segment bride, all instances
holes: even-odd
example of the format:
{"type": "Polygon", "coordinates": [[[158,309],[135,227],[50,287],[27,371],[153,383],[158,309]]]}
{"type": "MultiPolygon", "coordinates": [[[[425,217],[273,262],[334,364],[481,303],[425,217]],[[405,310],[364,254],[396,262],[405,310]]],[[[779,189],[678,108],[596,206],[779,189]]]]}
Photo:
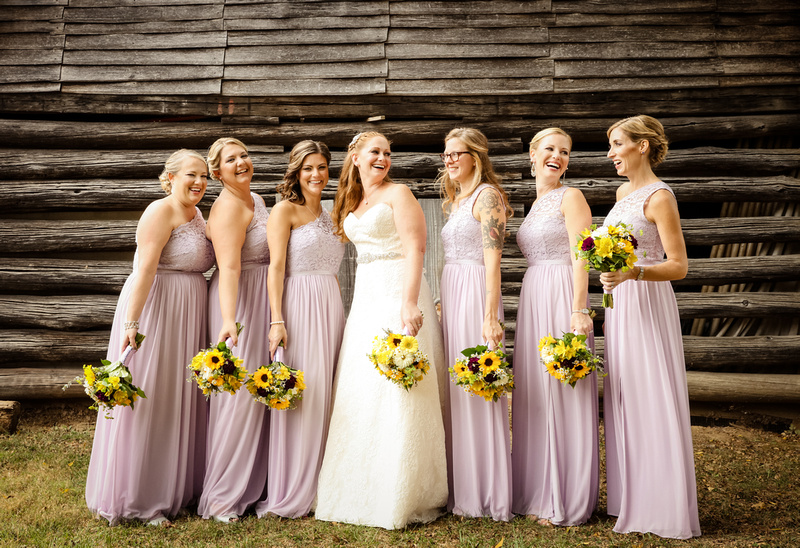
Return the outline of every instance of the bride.
{"type": "Polygon", "coordinates": [[[316,519],[395,529],[405,527],[408,523],[433,521],[442,513],[448,494],[441,390],[447,389],[441,332],[429,288],[421,274],[426,241],[425,219],[419,204],[406,185],[392,183],[387,174],[391,165],[390,143],[381,133],[369,132],[358,134],[349,145],[342,169],[332,217],[338,235],[355,243],[358,255],[353,303],[345,329],[335,382],[335,398],[327,444],[319,480],[316,519]],[[398,332],[404,328],[418,339],[432,366],[430,372],[415,386],[406,391],[379,374],[367,357],[375,336],[382,336],[384,327],[398,332]]]}

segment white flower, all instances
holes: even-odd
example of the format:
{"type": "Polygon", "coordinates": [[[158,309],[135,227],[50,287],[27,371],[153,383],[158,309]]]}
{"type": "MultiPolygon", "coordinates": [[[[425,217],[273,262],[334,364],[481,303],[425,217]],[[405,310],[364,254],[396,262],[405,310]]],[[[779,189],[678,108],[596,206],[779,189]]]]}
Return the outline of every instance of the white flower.
{"type": "Polygon", "coordinates": [[[603,237],[607,237],[609,235],[607,226],[601,226],[594,230],[591,234],[592,238],[595,239],[603,237]]]}

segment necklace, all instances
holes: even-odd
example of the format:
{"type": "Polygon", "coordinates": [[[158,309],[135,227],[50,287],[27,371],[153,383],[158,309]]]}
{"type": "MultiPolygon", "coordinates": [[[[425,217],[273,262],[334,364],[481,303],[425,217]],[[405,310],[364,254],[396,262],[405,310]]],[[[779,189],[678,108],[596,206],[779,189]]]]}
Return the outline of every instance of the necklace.
{"type": "Polygon", "coordinates": [[[366,194],[366,190],[364,190],[364,196],[363,201],[365,205],[369,205],[369,200],[370,196],[376,192],[383,184],[383,182],[381,182],[381,183],[377,185],[373,191],[368,195],[366,194]]]}
{"type": "Polygon", "coordinates": [[[307,204],[308,203],[304,203],[304,205],[312,214],[315,218],[315,220],[318,219],[322,212],[322,207],[320,204],[320,212],[317,214],[316,215],[307,204]]]}

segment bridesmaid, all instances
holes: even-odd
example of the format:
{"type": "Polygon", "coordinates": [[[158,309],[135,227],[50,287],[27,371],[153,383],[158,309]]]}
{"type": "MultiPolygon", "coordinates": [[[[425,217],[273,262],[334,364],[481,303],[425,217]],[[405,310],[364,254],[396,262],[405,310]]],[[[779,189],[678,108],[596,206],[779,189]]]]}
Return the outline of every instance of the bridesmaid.
{"type": "MultiPolygon", "coordinates": [[[[455,128],[445,137],[445,152],[440,156],[445,164],[438,179],[445,197],[443,208],[450,215],[442,231],[445,259],[441,282],[441,304],[446,363],[452,367],[463,349],[486,342],[491,349],[503,342],[500,262],[504,240],[506,217],[513,213],[488,156],[488,141],[480,131],[470,128],[455,128]]],[[[470,517],[491,517],[498,522],[511,520],[511,464],[507,396],[495,402],[486,402],[483,398],[471,396],[451,381],[449,385],[450,407],[450,441],[448,448],[450,495],[447,508],[455,514],[470,517]]]]}
{"type": "MultiPolygon", "coordinates": [[[[269,361],[268,333],[270,317],[267,305],[267,278],[269,259],[266,228],[268,213],[262,198],[250,190],[253,165],[246,146],[235,138],[220,138],[209,148],[207,160],[212,177],[222,182],[223,188],[210,211],[206,234],[214,245],[217,265],[209,290],[209,338],[215,343],[231,338],[235,346],[234,354],[243,360],[245,367],[251,372],[269,361]],[[245,326],[240,338],[236,336],[236,322],[245,326]]],[[[243,389],[234,395],[222,394],[211,397],[208,438],[208,458],[204,486],[198,509],[200,516],[223,522],[233,522],[261,498],[266,487],[269,432],[269,420],[266,406],[254,400],[247,390],[243,389]]]]}
{"type": "Polygon", "coordinates": [[[167,196],[150,204],[138,222],[133,270],[123,287],[114,317],[107,359],[115,361],[126,346],[135,346],[135,337],[140,330],[146,337],[142,347],[129,361],[134,383],[145,391],[147,398],[138,400],[134,409],[118,407],[112,410],[113,421],[99,412],[87,478],[86,495],[87,505],[97,517],[106,518],[113,525],[124,519],[142,520],[151,525],[169,525],[169,520],[199,495],[203,477],[206,421],[206,407],[200,392],[186,381],[186,366],[205,343],[207,314],[205,272],[213,265],[213,250],[205,235],[205,223],[197,205],[204,195],[207,184],[207,166],[198,152],[182,149],[169,156],[160,179],[167,196]]]}
{"type": "Polygon", "coordinates": [[[663,161],[669,148],[662,124],[652,117],[640,115],[615,122],[608,131],[610,157],[618,174],[629,179],[617,189],[617,202],[606,218],[605,225],[623,222],[632,227],[638,240],[638,265],[626,272],[602,273],[600,278],[605,291],[613,292],[615,308],[606,310],[605,329],[606,379],[604,385],[604,417],[607,459],[608,513],[619,517],[613,531],[620,533],[649,532],[663,537],[684,539],[700,535],[687,386],[681,328],[676,301],[670,281],[684,278],[689,267],[676,200],[671,189],[654,174],[652,169],[663,161]]]}
{"type": "Polygon", "coordinates": [[[538,341],[549,333],[559,338],[565,331],[590,335],[593,329],[588,304],[588,273],[570,250],[577,235],[591,224],[591,211],[582,193],[577,189],[564,186],[561,180],[568,168],[572,143],[568,134],[559,128],[547,128],[536,134],[529,145],[532,171],[536,179],[537,198],[517,233],[517,242],[528,262],[520,296],[514,352],[515,389],[512,404],[514,447],[512,454],[513,512],[539,520],[542,525],[572,526],[586,522],[596,508],[599,491],[598,422],[597,376],[593,374],[579,381],[574,388],[563,385],[547,373],[539,358],[538,341]]]}
{"type": "Polygon", "coordinates": [[[334,233],[330,215],[321,205],[322,192],[329,180],[330,151],[324,143],[306,140],[297,144],[292,150],[284,179],[277,189],[283,199],[272,210],[268,223],[268,240],[271,260],[269,268],[268,285],[272,321],[269,333],[270,353],[274,354],[280,343],[285,346],[284,360],[289,365],[303,371],[307,386],[298,409],[271,413],[267,499],[257,504],[257,515],[273,514],[291,519],[308,515],[316,496],[317,482],[326,440],[332,397],[333,378],[344,327],[343,305],[336,276],[344,253],[344,245],[334,233]]]}

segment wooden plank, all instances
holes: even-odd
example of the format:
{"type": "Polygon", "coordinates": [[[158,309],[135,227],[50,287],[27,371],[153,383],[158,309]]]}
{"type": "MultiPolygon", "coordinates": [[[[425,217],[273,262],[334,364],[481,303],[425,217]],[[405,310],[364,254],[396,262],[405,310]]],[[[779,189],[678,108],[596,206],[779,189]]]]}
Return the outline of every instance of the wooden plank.
{"type": "Polygon", "coordinates": [[[763,58],[745,57],[747,58],[726,58],[721,60],[721,68],[725,75],[732,75],[753,74],[761,76],[765,74],[784,74],[797,75],[800,71],[798,68],[798,61],[796,57],[788,58],[770,58],[767,63],[763,58]]]}
{"type": "Polygon", "coordinates": [[[311,28],[315,29],[366,28],[377,28],[384,29],[389,26],[389,15],[385,15],[337,17],[333,16],[303,17],[284,19],[242,18],[238,19],[226,17],[224,21],[225,29],[229,31],[246,30],[305,30],[311,28]]]}
{"type": "Polygon", "coordinates": [[[23,93],[30,94],[34,94],[58,92],[61,88],[61,84],[57,82],[39,82],[35,83],[25,82],[0,84],[0,94],[23,93]]]}
{"type": "Polygon", "coordinates": [[[225,0],[69,0],[70,7],[87,7],[91,8],[104,7],[129,6],[184,6],[186,5],[205,6],[201,9],[205,9],[209,5],[221,5],[225,3],[225,0]]]}
{"type": "Polygon", "coordinates": [[[112,6],[84,7],[70,7],[64,10],[63,18],[65,22],[96,23],[127,23],[153,21],[170,21],[177,22],[219,19],[223,17],[223,6],[219,4],[206,5],[201,9],[193,5],[180,5],[176,6],[160,5],[141,5],[137,1],[136,5],[121,6],[117,5],[112,6]]]}
{"type": "Polygon", "coordinates": [[[335,44],[318,46],[304,45],[286,45],[242,47],[227,47],[225,57],[225,65],[277,64],[298,63],[313,63],[359,61],[379,59],[384,59],[384,44],[357,44],[339,45],[335,44]]]}
{"type": "Polygon", "coordinates": [[[63,34],[63,23],[56,21],[19,21],[7,20],[5,21],[0,21],[0,34],[15,33],[36,33],[63,34]]]}
{"type": "MultiPolygon", "coordinates": [[[[177,32],[161,34],[123,34],[72,36],[66,36],[65,50],[152,50],[193,49],[226,48],[226,31],[212,31],[210,32],[177,32]]],[[[169,51],[164,53],[169,56],[169,51]]]]}
{"type": "Polygon", "coordinates": [[[146,50],[69,50],[64,52],[63,59],[64,69],[72,69],[71,65],[86,65],[95,69],[100,66],[113,65],[224,65],[225,48],[201,48],[203,49],[146,50]]]}
{"type": "MultiPolygon", "coordinates": [[[[93,362],[98,365],[101,358],[105,358],[108,346],[110,331],[80,332],[71,333],[43,330],[16,330],[0,330],[0,364],[8,364],[31,362],[86,361],[87,364],[93,362]]],[[[4,368],[0,365],[0,371],[4,368]]]]}
{"type": "Polygon", "coordinates": [[[30,252],[34,253],[84,251],[131,251],[136,249],[135,237],[137,221],[125,220],[102,221],[88,220],[75,221],[67,220],[26,220],[23,225],[17,220],[0,219],[0,253],[21,253],[30,252]]]}
{"type": "Polygon", "coordinates": [[[118,294],[132,269],[132,264],[128,261],[101,261],[58,259],[24,259],[4,258],[0,267],[0,287],[7,293],[31,292],[46,295],[63,295],[75,293],[118,294]]]}
{"type": "Polygon", "coordinates": [[[796,58],[800,53],[800,41],[766,41],[752,42],[754,41],[738,42],[718,42],[716,45],[717,54],[721,57],[783,57],[783,56],[796,58]]]}
{"type": "MultiPolygon", "coordinates": [[[[298,18],[331,17],[346,19],[355,13],[360,16],[389,15],[389,4],[388,0],[366,2],[348,1],[324,2],[317,3],[311,2],[271,2],[266,5],[250,5],[246,4],[238,5],[226,4],[224,14],[225,20],[246,19],[287,19],[298,18]]],[[[308,28],[319,28],[310,24],[308,28]]]]}
{"type": "Polygon", "coordinates": [[[439,61],[426,60],[389,60],[389,78],[393,80],[417,80],[421,74],[426,80],[441,79],[481,79],[532,78],[551,77],[554,73],[554,61],[549,59],[450,59],[443,63],[439,61]]]}
{"type": "MultiPolygon", "coordinates": [[[[77,22],[64,24],[64,34],[72,36],[81,35],[137,34],[163,34],[175,30],[175,21],[145,21],[143,22],[115,22],[83,23],[77,22]]],[[[222,18],[196,21],[191,21],[191,28],[192,32],[224,31],[224,22],[222,18]]]]}
{"type": "Polygon", "coordinates": [[[551,9],[551,0],[533,0],[526,2],[501,0],[492,2],[474,1],[444,2],[392,1],[390,5],[392,15],[424,15],[428,14],[439,15],[501,14],[508,15],[527,13],[549,13],[551,9]]]}
{"type": "Polygon", "coordinates": [[[434,95],[511,95],[521,93],[543,93],[552,91],[554,82],[549,78],[496,78],[492,79],[444,79],[428,80],[410,79],[386,81],[386,93],[392,95],[414,95],[419,96],[434,95]]]}
{"type": "Polygon", "coordinates": [[[0,34],[0,49],[10,49],[14,50],[21,49],[33,49],[37,50],[46,49],[58,49],[64,46],[65,40],[65,36],[54,35],[43,33],[11,33],[9,34],[0,34]]]}
{"type": "Polygon", "coordinates": [[[488,46],[477,44],[385,44],[386,59],[423,59],[427,60],[436,59],[493,58],[506,58],[510,57],[529,58],[546,57],[550,55],[550,46],[543,44],[515,44],[511,45],[499,44],[488,46]]]}
{"type": "Polygon", "coordinates": [[[70,368],[45,369],[31,368],[0,368],[0,397],[17,400],[21,399],[83,398],[87,398],[82,386],[74,384],[65,390],[61,388],[83,372],[78,366],[70,368]]]}
{"type": "MultiPolygon", "coordinates": [[[[437,28],[503,28],[520,27],[525,28],[550,27],[556,24],[556,16],[549,13],[525,14],[485,13],[466,13],[454,14],[443,12],[439,12],[410,15],[391,15],[390,29],[405,28],[422,28],[426,29],[437,28]]],[[[460,1],[457,5],[464,4],[460,1]]]]}
{"type": "Polygon", "coordinates": [[[703,219],[682,219],[681,224],[687,245],[709,245],[729,243],[758,242],[800,241],[800,217],[748,217],[744,218],[722,217],[703,219]]]}
{"type": "Polygon", "coordinates": [[[69,4],[69,0],[5,0],[3,5],[12,6],[32,6],[36,5],[43,6],[64,6],[69,4]]]}
{"type": "Polygon", "coordinates": [[[700,402],[745,403],[768,403],[795,404],[800,403],[800,375],[785,374],[713,373],[697,371],[687,371],[687,382],[690,400],[700,402]]]}
{"type": "Polygon", "coordinates": [[[80,66],[65,65],[62,70],[61,79],[62,83],[81,82],[103,83],[108,82],[121,82],[129,84],[139,81],[149,83],[160,81],[165,81],[176,87],[176,81],[180,81],[182,86],[184,80],[199,80],[220,79],[223,75],[223,67],[212,65],[160,65],[80,66]]]}
{"type": "Polygon", "coordinates": [[[212,80],[181,80],[179,88],[174,81],[164,82],[128,82],[85,84],[73,84],[67,83],[62,85],[60,90],[64,93],[108,95],[130,95],[134,96],[151,95],[166,95],[174,92],[178,89],[187,95],[196,95],[200,94],[217,95],[221,93],[222,83],[219,79],[212,80]]]}
{"type": "MultiPolygon", "coordinates": [[[[225,66],[224,76],[225,80],[289,80],[293,82],[298,79],[378,78],[387,76],[388,72],[387,62],[383,59],[367,61],[348,61],[328,63],[295,63],[283,65],[243,65],[225,66]]],[[[292,83],[289,87],[293,87],[292,83]]]]}
{"type": "Polygon", "coordinates": [[[795,85],[800,84],[800,75],[795,74],[787,75],[765,75],[753,74],[755,75],[737,76],[721,76],[719,79],[719,84],[721,88],[730,87],[736,88],[757,85],[775,86],[784,85],[795,85]]]}
{"type": "Polygon", "coordinates": [[[715,39],[718,41],[762,41],[768,38],[770,40],[783,40],[792,41],[797,40],[800,26],[796,25],[776,26],[771,26],[755,25],[751,26],[717,27],[715,39]]]}
{"type": "Polygon", "coordinates": [[[262,80],[244,81],[223,81],[222,86],[222,94],[230,96],[246,96],[251,95],[274,96],[300,96],[325,94],[330,95],[361,95],[378,94],[386,92],[386,86],[383,79],[375,79],[364,78],[360,79],[337,79],[333,80],[317,79],[294,80],[291,85],[287,85],[285,81],[262,80]]]}
{"type": "Polygon", "coordinates": [[[669,90],[667,89],[683,90],[687,88],[716,88],[719,84],[719,78],[712,76],[694,76],[692,77],[669,77],[647,78],[620,77],[612,79],[600,78],[581,78],[555,79],[553,84],[555,92],[573,92],[626,91],[656,89],[669,90]]]}
{"type": "Polygon", "coordinates": [[[322,44],[351,44],[384,43],[388,35],[388,28],[348,28],[321,29],[310,28],[300,32],[289,30],[270,30],[258,32],[244,31],[229,31],[227,41],[228,47],[243,46],[272,46],[286,44],[296,45],[301,44],[313,45],[322,44]]]}
{"type": "Polygon", "coordinates": [[[555,28],[548,29],[550,43],[599,42],[626,42],[630,41],[639,42],[713,42],[716,38],[715,26],[711,25],[693,25],[690,32],[681,26],[672,27],[668,26],[662,27],[654,25],[640,25],[636,26],[573,27],[555,28]]]}
{"type": "Polygon", "coordinates": [[[597,78],[610,79],[620,77],[649,77],[664,76],[669,77],[676,74],[680,74],[684,77],[691,76],[709,76],[723,73],[723,66],[712,59],[703,59],[699,60],[685,59],[666,60],[660,59],[635,60],[631,59],[623,60],[595,60],[556,60],[555,65],[555,78],[597,78]]]}
{"type": "Polygon", "coordinates": [[[739,26],[762,25],[793,25],[797,23],[797,14],[793,11],[771,11],[764,13],[729,13],[718,10],[717,11],[717,26],[739,26]]]}
{"type": "Polygon", "coordinates": [[[466,28],[452,29],[411,29],[390,27],[387,43],[415,43],[424,44],[429,43],[452,44],[523,44],[548,43],[548,28],[466,28]]]}
{"type": "Polygon", "coordinates": [[[13,5],[4,0],[3,5],[3,19],[11,21],[45,21],[61,19],[64,9],[63,5],[41,5],[37,6],[25,5],[13,5]]]}
{"type": "Polygon", "coordinates": [[[4,49],[0,49],[0,66],[9,65],[56,65],[62,63],[62,49],[45,50],[35,49],[22,49],[18,50],[4,49]]]}
{"type": "Polygon", "coordinates": [[[0,320],[0,328],[13,328],[52,329],[66,331],[80,331],[94,329],[110,329],[118,300],[118,295],[80,295],[48,296],[26,295],[0,295],[0,306],[3,310],[0,320]]]}
{"type": "Polygon", "coordinates": [[[695,58],[708,59],[716,56],[716,48],[714,42],[683,43],[667,42],[637,42],[571,43],[550,43],[550,56],[556,60],[581,59],[600,59],[604,60],[621,59],[629,60],[660,59],[684,59],[695,58]]]}
{"type": "Polygon", "coordinates": [[[558,0],[553,3],[552,10],[557,13],[625,14],[634,13],[668,13],[683,12],[692,13],[715,12],[717,4],[716,0],[652,0],[644,2],[627,3],[623,4],[593,0],[558,0]]]}
{"type": "Polygon", "coordinates": [[[765,4],[758,2],[754,2],[746,0],[717,0],[716,5],[716,10],[722,12],[732,12],[739,13],[743,12],[754,13],[778,11],[797,11],[797,4],[795,0],[775,0],[765,4]]]}
{"type": "Polygon", "coordinates": [[[60,65],[40,65],[33,69],[29,66],[4,66],[0,74],[0,84],[17,83],[48,82],[58,82],[61,68],[60,65]]]}
{"type": "Polygon", "coordinates": [[[701,371],[722,371],[734,367],[745,367],[748,371],[768,373],[772,372],[781,373],[800,364],[800,336],[764,336],[742,337],[702,337],[684,336],[684,353],[688,370],[701,371]]]}
{"type": "Polygon", "coordinates": [[[707,26],[717,24],[717,14],[712,12],[700,13],[693,13],[690,18],[684,13],[675,12],[663,13],[624,13],[604,14],[581,12],[573,13],[558,13],[555,26],[562,27],[585,27],[634,26],[679,26],[684,28],[687,33],[693,33],[693,26],[707,26]]]}

